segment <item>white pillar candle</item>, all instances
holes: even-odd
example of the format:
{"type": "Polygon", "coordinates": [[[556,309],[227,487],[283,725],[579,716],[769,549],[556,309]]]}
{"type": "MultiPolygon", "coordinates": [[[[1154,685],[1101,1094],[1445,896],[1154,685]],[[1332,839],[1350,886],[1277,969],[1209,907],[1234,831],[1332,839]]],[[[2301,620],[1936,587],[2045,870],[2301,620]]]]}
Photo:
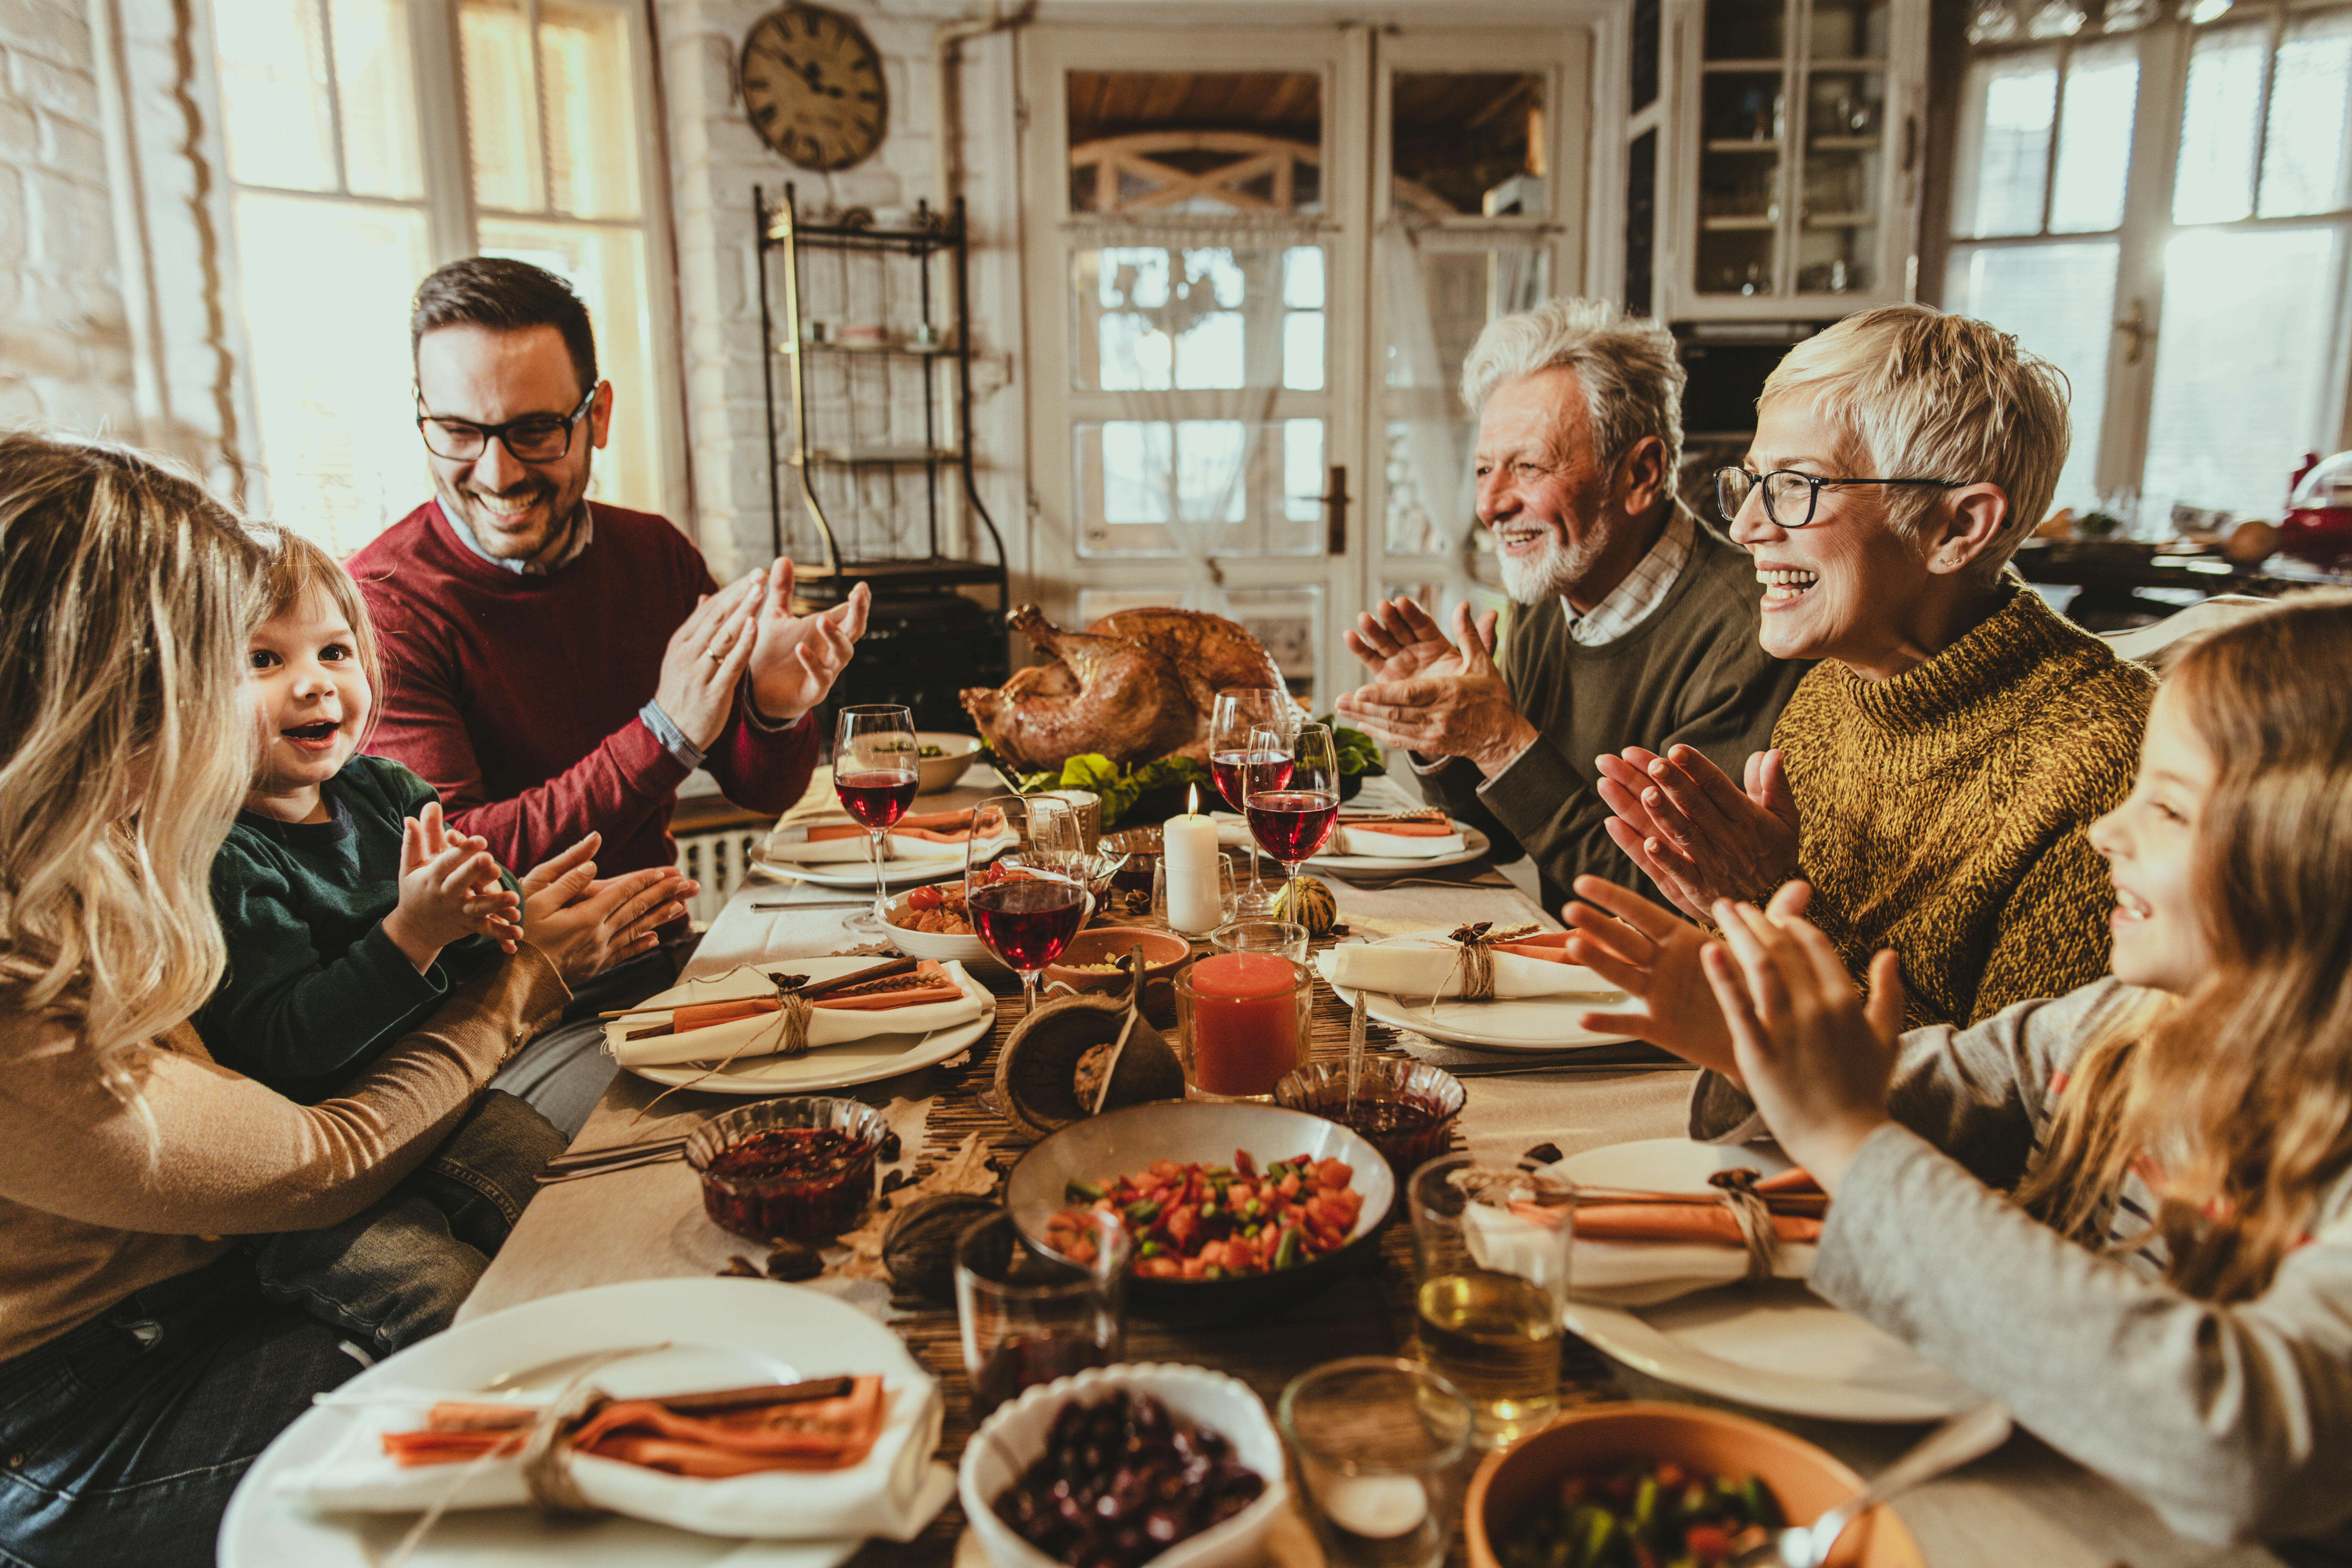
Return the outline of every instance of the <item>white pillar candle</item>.
{"type": "Polygon", "coordinates": [[[1382,1541],[1402,1536],[1417,1529],[1427,1516],[1427,1499],[1419,1478],[1397,1473],[1329,1477],[1316,1494],[1330,1521],[1359,1537],[1382,1541]]]}
{"type": "Polygon", "coordinates": [[[1198,785],[1191,793],[1191,810],[1164,823],[1162,837],[1163,871],[1166,892],[1166,919],[1172,931],[1192,934],[1205,933],[1222,923],[1219,893],[1219,858],[1216,826],[1209,816],[1198,813],[1198,785]]]}

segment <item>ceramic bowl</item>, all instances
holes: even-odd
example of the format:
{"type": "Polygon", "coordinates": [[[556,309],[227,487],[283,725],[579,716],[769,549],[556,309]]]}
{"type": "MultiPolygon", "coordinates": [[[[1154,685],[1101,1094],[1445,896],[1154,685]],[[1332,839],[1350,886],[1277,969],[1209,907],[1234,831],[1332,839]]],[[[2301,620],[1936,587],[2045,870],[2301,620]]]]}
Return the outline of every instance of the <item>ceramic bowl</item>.
{"type": "MultiPolygon", "coordinates": [[[[893,920],[888,933],[889,940],[902,952],[910,957],[940,961],[956,960],[970,969],[1003,967],[976,934],[950,934],[919,931],[899,926],[893,920]]],[[[905,911],[909,893],[901,893],[890,900],[887,907],[894,914],[905,911]]]]}
{"type": "MultiPolygon", "coordinates": [[[[1661,1402],[1636,1402],[1573,1412],[1535,1435],[1488,1457],[1474,1478],[1465,1504],[1466,1549],[1471,1568],[1502,1568],[1496,1549],[1527,1511],[1554,1496],[1561,1481],[1575,1474],[1669,1460],[1714,1475],[1753,1475],[1769,1489],[1791,1523],[1809,1522],[1860,1489],[1862,1482],[1846,1466],[1810,1443],[1764,1423],[1719,1410],[1661,1402]]],[[[1924,1568],[1925,1561],[1914,1538],[1891,1510],[1882,1506],[1849,1526],[1829,1560],[1828,1568],[1924,1568]]]]}
{"type": "Polygon", "coordinates": [[[1139,927],[1114,926],[1084,930],[1072,939],[1060,959],[1047,966],[1043,974],[1046,982],[1061,984],[1075,991],[1102,990],[1125,984],[1116,970],[1087,970],[1076,965],[1111,963],[1138,946],[1143,950],[1146,983],[1169,977],[1191,957],[1191,944],[1180,936],[1139,927]]]}
{"type": "Polygon", "coordinates": [[[919,795],[937,795],[953,789],[974,760],[981,742],[975,736],[947,732],[918,731],[916,738],[918,746],[939,746],[943,755],[919,759],[919,795]]]}
{"type": "Polygon", "coordinates": [[[1354,1228],[1339,1249],[1288,1269],[1223,1280],[1129,1278],[1126,1288],[1127,1309],[1137,1317],[1174,1321],[1223,1321],[1255,1319],[1286,1310],[1353,1275],[1377,1256],[1378,1234],[1394,1205],[1398,1184],[1381,1152],[1353,1131],[1317,1116],[1255,1102],[1161,1101],[1119,1110],[1080,1121],[1050,1135],[1024,1154],[1008,1181],[1005,1203],[1027,1245],[1045,1254],[1045,1223],[1069,1205],[1066,1186],[1074,1178],[1092,1184],[1145,1170],[1156,1160],[1221,1164],[1245,1150],[1261,1167],[1302,1154],[1342,1160],[1353,1169],[1352,1184],[1363,1200],[1354,1228]]]}
{"type": "Polygon", "coordinates": [[[1268,1534],[1289,1503],[1283,1444],[1263,1404],[1248,1387],[1233,1377],[1200,1367],[1146,1363],[1096,1368],[1028,1390],[991,1415],[965,1447],[958,1476],[959,1497],[972,1531],[995,1568],[1064,1568],[1060,1563],[1032,1546],[998,1518],[992,1505],[1043,1452],[1055,1415],[1072,1398],[1095,1404],[1118,1389],[1155,1396],[1172,1413],[1226,1437],[1240,1461],[1266,1479],[1266,1490],[1244,1511],[1155,1555],[1151,1568],[1253,1568],[1264,1559],[1268,1534]]]}

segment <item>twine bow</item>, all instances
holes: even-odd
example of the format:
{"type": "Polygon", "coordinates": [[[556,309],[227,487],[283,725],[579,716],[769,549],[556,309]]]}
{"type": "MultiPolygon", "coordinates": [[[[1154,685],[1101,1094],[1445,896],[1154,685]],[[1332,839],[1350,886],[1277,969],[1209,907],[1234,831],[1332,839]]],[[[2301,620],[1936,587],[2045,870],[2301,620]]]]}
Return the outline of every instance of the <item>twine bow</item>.
{"type": "Polygon", "coordinates": [[[1457,974],[1461,977],[1460,999],[1470,1003],[1495,1000],[1495,946],[1524,936],[1535,928],[1520,925],[1498,928],[1492,921],[1479,921],[1464,925],[1449,933],[1448,939],[1458,945],[1456,960],[1428,1003],[1431,1009],[1457,974]]]}
{"type": "Polygon", "coordinates": [[[1747,1280],[1760,1281],[1774,1279],[1779,1255],[1779,1237],[1766,1199],[1754,1189],[1759,1173],[1745,1167],[1716,1173],[1707,1178],[1738,1226],[1748,1259],[1747,1280]]]}
{"type": "Polygon", "coordinates": [[[770,1024],[754,1030],[725,1056],[692,1078],[662,1091],[632,1119],[631,1125],[642,1120],[668,1096],[715,1077],[740,1057],[774,1054],[790,1058],[804,1054],[809,1048],[808,1035],[815,1006],[810,1000],[787,989],[786,980],[799,978],[760,971],[751,965],[738,965],[714,979],[724,980],[746,972],[761,975],[774,990],[778,1005],[770,1024]],[[761,1043],[771,1037],[775,1042],[772,1047],[761,1043]]]}

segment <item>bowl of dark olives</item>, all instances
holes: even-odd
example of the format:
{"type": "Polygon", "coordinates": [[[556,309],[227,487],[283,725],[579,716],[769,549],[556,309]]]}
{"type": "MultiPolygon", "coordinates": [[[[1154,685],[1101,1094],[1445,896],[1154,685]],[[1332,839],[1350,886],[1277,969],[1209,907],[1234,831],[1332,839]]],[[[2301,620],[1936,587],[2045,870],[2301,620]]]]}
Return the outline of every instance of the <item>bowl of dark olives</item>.
{"type": "Polygon", "coordinates": [[[1288,1500],[1283,1447],[1261,1401],[1239,1380],[1199,1367],[1141,1363],[1093,1369],[1028,1390],[989,1417],[966,1447],[958,1479],[964,1511],[994,1568],[1071,1568],[1081,1563],[1131,1568],[1252,1568],[1262,1559],[1267,1536],[1288,1500]]]}

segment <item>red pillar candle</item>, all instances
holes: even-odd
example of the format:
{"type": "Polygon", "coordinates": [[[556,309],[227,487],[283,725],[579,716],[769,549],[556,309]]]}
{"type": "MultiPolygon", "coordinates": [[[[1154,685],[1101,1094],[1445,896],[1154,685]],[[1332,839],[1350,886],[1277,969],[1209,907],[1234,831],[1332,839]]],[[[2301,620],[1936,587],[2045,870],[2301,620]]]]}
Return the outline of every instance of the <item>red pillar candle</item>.
{"type": "Polygon", "coordinates": [[[1278,954],[1234,951],[1198,959],[1185,977],[1190,996],[1189,1040],[1194,1088],[1212,1095],[1234,1097],[1271,1095],[1278,1080],[1300,1065],[1305,1039],[1300,994],[1308,982],[1303,967],[1278,954]]]}

